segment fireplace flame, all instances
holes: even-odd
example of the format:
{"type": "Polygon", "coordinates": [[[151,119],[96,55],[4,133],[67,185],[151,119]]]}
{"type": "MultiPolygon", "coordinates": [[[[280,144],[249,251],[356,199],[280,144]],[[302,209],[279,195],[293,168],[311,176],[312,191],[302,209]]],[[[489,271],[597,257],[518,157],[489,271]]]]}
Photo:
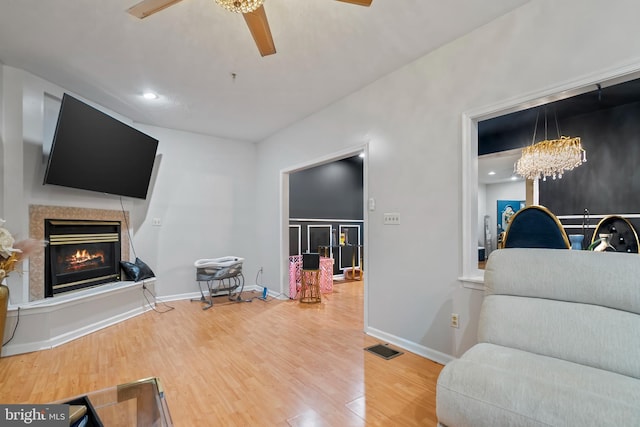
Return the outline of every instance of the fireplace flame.
{"type": "Polygon", "coordinates": [[[64,260],[64,270],[69,271],[73,271],[84,270],[99,267],[105,263],[105,256],[103,251],[98,251],[92,252],[86,249],[77,249],[74,253],[68,254],[64,260]]]}
{"type": "Polygon", "coordinates": [[[99,257],[102,258],[101,254],[92,255],[85,249],[81,250],[83,251],[78,250],[75,254],[71,256],[71,261],[74,262],[84,262],[93,258],[99,257]]]}

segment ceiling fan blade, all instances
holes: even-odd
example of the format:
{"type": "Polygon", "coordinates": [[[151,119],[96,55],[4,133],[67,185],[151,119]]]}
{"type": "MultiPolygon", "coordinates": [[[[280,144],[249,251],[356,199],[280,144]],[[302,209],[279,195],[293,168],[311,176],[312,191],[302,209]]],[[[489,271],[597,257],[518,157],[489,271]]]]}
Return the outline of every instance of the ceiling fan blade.
{"type": "Polygon", "coordinates": [[[364,6],[370,6],[372,2],[372,0],[337,0],[340,1],[357,5],[364,6]]]}
{"type": "Polygon", "coordinates": [[[243,14],[245,20],[247,24],[260,53],[262,57],[277,53],[274,44],[264,8],[263,4],[257,9],[255,11],[243,14]]]}
{"type": "Polygon", "coordinates": [[[183,0],[143,0],[135,5],[128,9],[127,12],[136,17],[142,19],[162,10],[179,2],[183,0]]]}

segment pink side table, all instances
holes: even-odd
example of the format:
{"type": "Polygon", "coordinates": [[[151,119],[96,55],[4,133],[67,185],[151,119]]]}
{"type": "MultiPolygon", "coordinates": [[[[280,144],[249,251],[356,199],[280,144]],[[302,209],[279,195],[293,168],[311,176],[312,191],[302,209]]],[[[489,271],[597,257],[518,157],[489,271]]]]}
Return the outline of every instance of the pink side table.
{"type": "MultiPolygon", "coordinates": [[[[296,299],[300,288],[301,275],[300,274],[302,263],[302,256],[300,255],[289,257],[289,295],[290,299],[296,299]]],[[[320,257],[320,287],[321,293],[331,293],[333,289],[333,258],[325,257],[320,257]]]]}

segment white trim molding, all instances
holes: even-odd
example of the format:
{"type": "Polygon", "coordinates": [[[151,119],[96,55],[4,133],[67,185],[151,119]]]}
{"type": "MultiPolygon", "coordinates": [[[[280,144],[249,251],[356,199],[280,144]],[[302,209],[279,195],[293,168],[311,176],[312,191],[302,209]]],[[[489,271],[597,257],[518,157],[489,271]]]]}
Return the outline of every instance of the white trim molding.
{"type": "Polygon", "coordinates": [[[367,327],[365,331],[367,334],[373,337],[389,343],[438,363],[445,365],[450,362],[456,359],[455,357],[402,338],[392,335],[371,327],[367,327]]]}

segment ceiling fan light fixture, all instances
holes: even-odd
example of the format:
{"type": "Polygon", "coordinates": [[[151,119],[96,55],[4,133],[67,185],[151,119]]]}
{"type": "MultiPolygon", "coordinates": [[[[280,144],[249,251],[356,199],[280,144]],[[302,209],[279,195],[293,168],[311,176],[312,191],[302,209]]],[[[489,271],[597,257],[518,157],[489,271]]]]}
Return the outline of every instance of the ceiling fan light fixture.
{"type": "Polygon", "coordinates": [[[254,11],[263,5],[264,0],[215,0],[219,5],[228,10],[233,12],[240,13],[249,13],[254,11]]]}

